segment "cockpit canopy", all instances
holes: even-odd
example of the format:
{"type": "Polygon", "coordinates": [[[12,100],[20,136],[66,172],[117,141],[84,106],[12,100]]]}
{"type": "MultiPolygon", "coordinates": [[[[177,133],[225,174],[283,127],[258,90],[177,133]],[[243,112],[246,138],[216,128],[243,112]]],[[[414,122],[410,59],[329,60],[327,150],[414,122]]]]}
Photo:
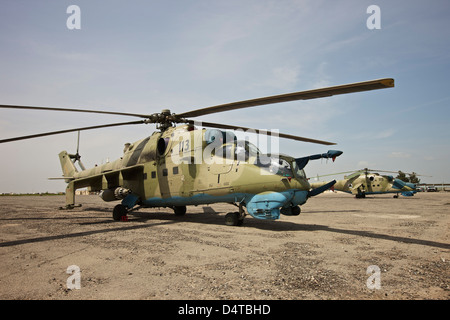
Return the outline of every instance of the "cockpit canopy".
{"type": "Polygon", "coordinates": [[[264,154],[253,144],[248,141],[236,140],[235,141],[224,144],[214,150],[215,156],[230,160],[243,162],[255,165],[263,169],[269,174],[274,174],[290,178],[300,178],[305,179],[306,177],[303,169],[300,170],[294,158],[284,155],[271,155],[264,154]]]}

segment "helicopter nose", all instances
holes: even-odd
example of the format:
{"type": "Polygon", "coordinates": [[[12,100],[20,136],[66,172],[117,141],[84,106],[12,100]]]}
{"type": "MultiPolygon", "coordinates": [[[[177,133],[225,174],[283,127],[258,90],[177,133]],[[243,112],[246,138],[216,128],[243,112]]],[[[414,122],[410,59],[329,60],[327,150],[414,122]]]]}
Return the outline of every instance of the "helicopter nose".
{"type": "Polygon", "coordinates": [[[416,184],[412,183],[406,183],[406,186],[412,190],[409,191],[415,191],[416,189],[416,184]]]}

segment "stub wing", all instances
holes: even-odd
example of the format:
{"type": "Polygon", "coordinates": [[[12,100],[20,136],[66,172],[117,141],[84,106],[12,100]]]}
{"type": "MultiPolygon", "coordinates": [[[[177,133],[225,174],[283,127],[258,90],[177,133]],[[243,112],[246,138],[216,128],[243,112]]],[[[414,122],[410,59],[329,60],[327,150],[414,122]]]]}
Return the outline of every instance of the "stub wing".
{"type": "Polygon", "coordinates": [[[96,174],[83,177],[75,178],[73,181],[76,189],[80,188],[89,187],[93,190],[102,190],[107,189],[112,187],[123,186],[127,180],[136,180],[143,172],[144,165],[135,165],[133,166],[127,167],[116,170],[111,171],[107,171],[96,174]]]}
{"type": "Polygon", "coordinates": [[[103,172],[96,174],[88,175],[81,177],[77,177],[69,182],[66,189],[66,208],[72,208],[75,203],[75,191],[76,189],[88,187],[93,191],[97,191],[109,189],[116,187],[121,187],[125,186],[135,190],[142,187],[139,183],[139,181],[143,181],[143,175],[144,165],[136,165],[129,167],[123,168],[116,170],[103,172]]]}

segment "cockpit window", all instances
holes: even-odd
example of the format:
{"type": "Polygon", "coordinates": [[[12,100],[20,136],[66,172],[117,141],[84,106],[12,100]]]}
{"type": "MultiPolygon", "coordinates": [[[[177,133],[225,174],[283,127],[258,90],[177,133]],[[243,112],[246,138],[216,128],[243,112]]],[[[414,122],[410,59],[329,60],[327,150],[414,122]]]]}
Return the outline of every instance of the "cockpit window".
{"type": "Polygon", "coordinates": [[[285,159],[274,156],[261,155],[257,157],[255,165],[256,165],[265,170],[273,174],[279,175],[285,177],[293,177],[293,174],[290,163],[285,159]]]}
{"type": "Polygon", "coordinates": [[[293,160],[292,163],[292,170],[294,174],[297,178],[301,178],[306,179],[306,175],[303,169],[299,169],[299,168],[295,160],[293,160]]]}
{"type": "Polygon", "coordinates": [[[284,156],[266,155],[261,153],[259,149],[253,144],[247,141],[239,140],[221,146],[215,150],[215,155],[222,158],[251,163],[261,168],[271,174],[274,174],[286,177],[306,178],[305,172],[299,168],[293,158],[284,156]]]}
{"type": "Polygon", "coordinates": [[[228,159],[234,159],[233,148],[234,150],[234,145],[232,144],[227,144],[218,148],[215,154],[217,156],[228,159]]]}
{"type": "Polygon", "coordinates": [[[223,145],[216,149],[215,155],[219,157],[241,161],[248,161],[250,157],[256,157],[261,154],[257,147],[251,143],[247,141],[234,141],[234,142],[223,145]]]}

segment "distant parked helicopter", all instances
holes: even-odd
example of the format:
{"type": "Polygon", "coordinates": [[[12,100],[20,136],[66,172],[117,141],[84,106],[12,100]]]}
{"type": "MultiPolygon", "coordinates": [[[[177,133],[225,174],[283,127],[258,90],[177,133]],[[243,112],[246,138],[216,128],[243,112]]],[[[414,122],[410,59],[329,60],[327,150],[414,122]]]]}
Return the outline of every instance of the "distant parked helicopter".
{"type": "MultiPolygon", "coordinates": [[[[167,110],[149,115],[120,112],[42,107],[0,105],[0,108],[24,109],[109,114],[142,118],[142,120],[63,130],[0,140],[2,143],[63,133],[117,126],[154,123],[160,131],[155,131],[152,135],[133,143],[125,145],[124,154],[120,159],[89,169],[81,165],[82,172],[77,170],[75,163],[80,161],[80,153],[72,154],[62,151],[59,156],[63,172],[63,178],[68,184],[66,190],[66,208],[73,208],[75,204],[75,189],[88,187],[92,191],[100,191],[101,198],[105,201],[122,200],[113,210],[113,220],[125,220],[128,213],[142,207],[171,207],[176,215],[185,215],[187,205],[197,205],[223,202],[235,204],[239,209],[226,215],[225,220],[227,225],[241,225],[245,215],[244,206],[251,216],[260,219],[278,219],[280,214],[291,215],[300,215],[300,206],[310,197],[320,193],[334,185],[335,180],[312,189],[303,170],[309,160],[324,158],[336,158],[342,151],[330,150],[325,153],[300,158],[278,155],[263,155],[256,146],[246,141],[238,141],[234,133],[230,131],[222,131],[217,129],[251,130],[259,134],[272,135],[274,132],[217,123],[202,122],[198,125],[215,129],[198,129],[190,118],[220,112],[275,103],[318,98],[341,94],[394,87],[394,79],[383,79],[310,90],[231,103],[175,114],[167,110]],[[185,124],[176,126],[179,122],[185,124]]],[[[301,141],[329,145],[334,143],[280,133],[279,137],[301,141]]]]}
{"type": "MultiPolygon", "coordinates": [[[[353,173],[347,176],[344,176],[344,180],[339,180],[330,188],[333,190],[337,190],[353,194],[357,198],[364,198],[368,194],[374,194],[395,193],[394,198],[398,198],[399,193],[405,196],[413,196],[416,192],[416,184],[403,181],[399,179],[395,179],[392,175],[381,175],[377,172],[394,173],[398,172],[390,171],[377,170],[365,168],[357,171],[349,171],[319,176],[319,177],[339,175],[340,174],[353,173]]],[[[315,182],[310,185],[316,188],[326,184],[322,182],[315,182]]]]}

